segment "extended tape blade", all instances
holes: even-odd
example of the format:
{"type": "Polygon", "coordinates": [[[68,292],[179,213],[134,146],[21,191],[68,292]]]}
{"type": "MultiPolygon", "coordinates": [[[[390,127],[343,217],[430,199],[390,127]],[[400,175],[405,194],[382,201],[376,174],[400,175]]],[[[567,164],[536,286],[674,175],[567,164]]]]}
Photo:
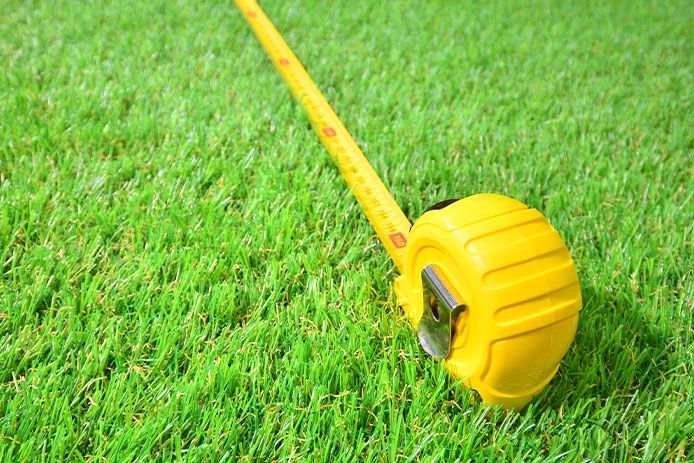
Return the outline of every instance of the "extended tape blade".
{"type": "Polygon", "coordinates": [[[399,270],[403,271],[405,247],[411,224],[397,204],[356,143],[312,80],[305,69],[255,0],[234,0],[269,56],[290,88],[295,98],[306,108],[311,122],[318,134],[321,141],[339,168],[381,241],[399,270]]]}

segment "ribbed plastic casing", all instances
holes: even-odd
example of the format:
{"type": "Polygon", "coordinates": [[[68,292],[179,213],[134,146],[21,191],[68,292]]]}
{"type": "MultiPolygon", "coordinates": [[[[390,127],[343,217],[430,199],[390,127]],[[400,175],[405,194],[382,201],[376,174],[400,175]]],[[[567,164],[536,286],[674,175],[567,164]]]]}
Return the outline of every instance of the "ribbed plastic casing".
{"type": "Polygon", "coordinates": [[[425,213],[414,225],[409,235],[403,273],[396,281],[395,288],[399,302],[415,328],[422,314],[422,292],[421,271],[427,265],[436,264],[463,299],[468,308],[458,320],[450,352],[445,362],[450,373],[478,391],[485,402],[521,410],[550,381],[573,340],[582,303],[580,289],[574,263],[560,236],[541,213],[505,196],[490,194],[479,194],[458,201],[442,209],[425,213]]]}

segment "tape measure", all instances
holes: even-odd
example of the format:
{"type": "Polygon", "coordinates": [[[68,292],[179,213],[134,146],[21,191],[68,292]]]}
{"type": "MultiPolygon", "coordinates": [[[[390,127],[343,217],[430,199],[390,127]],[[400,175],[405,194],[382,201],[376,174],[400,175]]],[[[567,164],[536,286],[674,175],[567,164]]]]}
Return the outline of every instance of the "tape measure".
{"type": "Polygon", "coordinates": [[[573,340],[582,303],[577,274],[569,252],[556,231],[538,211],[508,197],[492,194],[480,194],[456,201],[447,201],[427,211],[412,225],[301,64],[255,0],[234,0],[296,98],[306,109],[312,124],[401,274],[394,283],[398,302],[417,331],[421,346],[434,357],[444,359],[447,370],[479,393],[486,403],[520,410],[550,381],[573,340]]]}

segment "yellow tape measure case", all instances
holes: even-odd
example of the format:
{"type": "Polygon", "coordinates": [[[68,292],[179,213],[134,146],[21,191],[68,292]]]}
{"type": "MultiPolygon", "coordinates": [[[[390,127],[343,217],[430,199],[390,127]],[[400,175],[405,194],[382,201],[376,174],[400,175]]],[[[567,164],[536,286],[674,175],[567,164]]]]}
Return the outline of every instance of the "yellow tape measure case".
{"type": "Polygon", "coordinates": [[[423,287],[421,273],[426,266],[435,266],[445,277],[466,306],[455,321],[450,349],[446,358],[446,367],[453,376],[464,379],[467,384],[479,392],[485,402],[502,405],[506,408],[522,408],[550,381],[573,340],[582,303],[578,278],[569,252],[558,234],[541,213],[505,196],[490,194],[479,194],[458,201],[442,209],[428,211],[415,223],[408,237],[403,274],[395,280],[395,290],[400,304],[413,325],[417,327],[423,313],[423,287]]]}

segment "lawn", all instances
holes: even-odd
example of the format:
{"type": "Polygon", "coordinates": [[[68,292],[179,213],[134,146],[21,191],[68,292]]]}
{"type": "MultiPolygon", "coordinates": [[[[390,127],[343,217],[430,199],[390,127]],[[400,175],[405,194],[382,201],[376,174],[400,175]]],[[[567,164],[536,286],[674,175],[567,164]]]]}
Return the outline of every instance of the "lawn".
{"type": "Polygon", "coordinates": [[[261,1],[264,7],[411,220],[440,200],[488,191],[508,195],[542,211],[562,236],[576,263],[584,300],[576,338],[554,380],[523,412],[488,408],[424,353],[396,301],[392,286],[397,271],[300,109],[231,0],[57,1],[6,0],[0,3],[0,459],[6,461],[269,460],[354,461],[690,461],[694,459],[694,12],[689,1],[584,2],[505,0],[328,2],[315,0],[261,1]]]}

